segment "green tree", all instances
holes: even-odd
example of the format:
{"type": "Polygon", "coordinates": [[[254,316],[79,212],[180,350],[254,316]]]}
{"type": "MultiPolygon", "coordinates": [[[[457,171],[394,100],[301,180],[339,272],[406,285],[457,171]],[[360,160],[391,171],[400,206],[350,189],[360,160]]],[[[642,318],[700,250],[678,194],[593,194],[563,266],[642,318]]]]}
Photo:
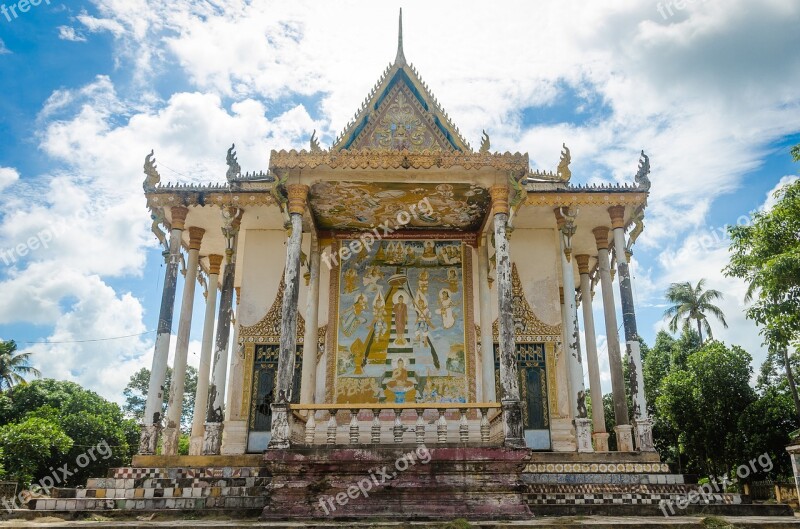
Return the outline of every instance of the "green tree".
{"type": "Polygon", "coordinates": [[[21,422],[9,424],[0,427],[0,450],[2,450],[4,466],[24,485],[30,484],[37,475],[38,470],[54,458],[65,455],[73,445],[73,440],[63,431],[59,425],[46,419],[38,417],[30,417],[21,422]]]}
{"type": "Polygon", "coordinates": [[[665,294],[666,299],[672,304],[665,312],[664,316],[670,318],[669,327],[672,332],[677,332],[682,321],[682,328],[687,329],[694,319],[702,343],[703,337],[704,328],[708,337],[712,338],[712,332],[706,314],[711,314],[721,322],[726,329],[728,327],[723,311],[712,302],[723,299],[723,293],[713,289],[704,290],[706,279],[701,279],[694,288],[690,282],[672,283],[665,294]]]}
{"type": "MultiPolygon", "coordinates": [[[[748,285],[746,301],[753,301],[746,312],[747,317],[755,321],[761,328],[761,334],[769,351],[780,357],[795,405],[796,414],[800,417],[800,404],[788,348],[800,340],[800,179],[780,188],[775,194],[776,203],[770,210],[754,213],[750,224],[728,228],[731,240],[729,265],[723,270],[726,275],[743,279],[748,285]]],[[[800,144],[792,150],[795,160],[800,161],[800,144]]]]}
{"type": "Polygon", "coordinates": [[[790,434],[800,426],[800,422],[794,412],[794,405],[790,394],[770,386],[759,398],[744,409],[739,419],[738,434],[734,438],[734,444],[737,451],[739,461],[747,461],[765,452],[769,454],[774,464],[771,474],[775,477],[792,477],[792,468],[789,456],[785,449],[790,441],[790,434]]]}
{"type": "Polygon", "coordinates": [[[738,432],[740,413],[756,400],[755,391],[748,385],[752,371],[750,355],[738,346],[728,347],[716,340],[706,344],[698,351],[688,356],[685,368],[672,370],[663,381],[656,402],[657,413],[679,432],[679,442],[687,457],[687,470],[697,472],[703,471],[710,475],[721,475],[734,467],[736,456],[733,440],[738,432]]]}
{"type": "MultiPolygon", "coordinates": [[[[123,410],[128,416],[140,423],[143,418],[150,376],[150,369],[142,368],[133,374],[123,392],[125,399],[123,410]]],[[[181,418],[181,427],[185,432],[190,429],[193,416],[198,374],[196,369],[191,366],[187,366],[181,418]]],[[[164,385],[164,395],[168,394],[172,378],[172,369],[168,367],[164,385]]],[[[167,403],[165,397],[162,407],[162,417],[166,415],[167,403]]]]}
{"type": "MultiPolygon", "coordinates": [[[[67,485],[83,484],[88,477],[105,475],[109,468],[128,465],[138,446],[139,428],[135,421],[125,418],[119,406],[72,382],[42,379],[15,388],[6,420],[12,423],[21,423],[31,418],[39,419],[58,426],[73,442],[69,451],[55,453],[32,473],[38,479],[51,473],[49,467],[57,468],[67,464],[75,471],[66,481],[67,485]],[[106,455],[105,447],[111,452],[106,455]],[[100,444],[103,452],[97,449],[100,444]]],[[[7,465],[7,470],[14,472],[14,468],[7,465]]]]}
{"type": "Polygon", "coordinates": [[[31,353],[17,353],[17,344],[12,340],[10,341],[0,341],[0,392],[4,389],[9,390],[16,385],[26,383],[25,376],[41,377],[41,373],[35,368],[30,365],[30,359],[31,353]]]}

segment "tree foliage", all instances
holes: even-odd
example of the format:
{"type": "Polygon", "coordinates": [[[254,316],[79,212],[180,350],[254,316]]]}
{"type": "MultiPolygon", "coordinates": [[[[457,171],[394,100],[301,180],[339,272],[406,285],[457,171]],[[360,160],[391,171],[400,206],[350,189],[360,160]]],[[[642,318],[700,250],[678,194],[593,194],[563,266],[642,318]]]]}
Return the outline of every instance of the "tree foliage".
{"type": "Polygon", "coordinates": [[[53,472],[48,467],[60,467],[67,463],[74,473],[67,478],[66,485],[75,485],[84,483],[87,477],[104,475],[110,467],[128,465],[138,446],[139,428],[134,421],[125,418],[119,406],[72,382],[41,379],[15,388],[10,397],[0,398],[0,422],[12,427],[33,419],[55,426],[70,439],[70,446],[66,452],[60,451],[44,453],[37,461],[42,462],[31,472],[26,466],[21,474],[13,453],[6,450],[5,468],[9,472],[27,480],[29,473],[35,481],[53,472]],[[108,457],[98,457],[79,469],[75,462],[91,449],[95,449],[100,443],[104,443],[112,450],[108,457]]]}
{"type": "MultiPolygon", "coordinates": [[[[127,416],[141,422],[143,418],[150,376],[150,369],[142,368],[131,376],[130,380],[123,392],[125,399],[123,409],[127,416]]],[[[182,412],[181,417],[181,428],[186,432],[190,428],[193,416],[198,374],[196,368],[187,365],[185,380],[182,412]]],[[[164,395],[168,395],[172,377],[172,369],[168,367],[164,385],[164,395]]],[[[162,417],[166,415],[167,401],[165,397],[162,407],[162,417]]]]}
{"type": "Polygon", "coordinates": [[[672,283],[666,293],[665,297],[672,305],[665,311],[664,316],[670,318],[669,327],[672,332],[678,332],[679,325],[684,330],[688,328],[694,319],[701,342],[703,338],[703,330],[705,330],[707,337],[712,338],[712,333],[707,314],[714,316],[727,328],[728,326],[723,311],[712,302],[723,299],[723,293],[713,289],[704,289],[706,280],[702,279],[693,287],[690,282],[672,283]]]}
{"type": "Polygon", "coordinates": [[[672,370],[661,383],[660,394],[656,400],[657,412],[672,428],[679,432],[679,442],[691,466],[708,474],[721,475],[735,466],[736,461],[735,438],[738,432],[740,413],[756,400],[755,391],[748,385],[752,371],[750,355],[738,346],[728,347],[716,340],[706,344],[699,350],[688,356],[685,367],[672,370]]]}
{"type": "Polygon", "coordinates": [[[74,444],[72,440],[57,423],[40,417],[29,417],[18,423],[12,423],[0,426],[0,449],[2,449],[4,465],[23,483],[30,483],[51,460],[66,456],[74,444]]]}
{"type": "Polygon", "coordinates": [[[0,391],[12,389],[15,385],[26,383],[26,376],[40,377],[41,373],[35,368],[30,365],[30,359],[31,353],[17,353],[17,345],[13,340],[7,341],[0,340],[0,391]]]}

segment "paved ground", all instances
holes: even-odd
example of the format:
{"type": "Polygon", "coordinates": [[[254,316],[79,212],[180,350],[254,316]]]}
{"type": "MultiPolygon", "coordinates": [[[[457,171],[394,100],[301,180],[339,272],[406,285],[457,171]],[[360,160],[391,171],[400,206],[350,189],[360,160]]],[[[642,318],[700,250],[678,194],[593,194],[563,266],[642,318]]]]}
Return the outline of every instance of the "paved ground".
{"type": "Polygon", "coordinates": [[[121,519],[98,516],[94,520],[72,521],[65,521],[55,517],[45,517],[29,520],[12,520],[0,521],[0,528],[13,527],[28,528],[33,527],[40,528],[121,527],[230,528],[262,527],[267,528],[364,529],[425,529],[429,528],[450,529],[465,529],[469,527],[477,529],[523,529],[527,528],[544,529],[561,529],[565,527],[588,527],[593,529],[632,528],[643,527],[648,528],[665,527],[671,529],[696,528],[719,529],[778,529],[792,527],[800,527],[800,518],[796,517],[773,518],[741,517],[724,519],[720,518],[684,517],[670,518],[630,518],[596,517],[544,518],[522,522],[473,522],[470,526],[457,523],[437,524],[429,522],[398,523],[394,522],[309,522],[305,523],[291,522],[260,522],[253,520],[210,519],[206,517],[199,519],[181,519],[158,516],[152,520],[121,519]]]}

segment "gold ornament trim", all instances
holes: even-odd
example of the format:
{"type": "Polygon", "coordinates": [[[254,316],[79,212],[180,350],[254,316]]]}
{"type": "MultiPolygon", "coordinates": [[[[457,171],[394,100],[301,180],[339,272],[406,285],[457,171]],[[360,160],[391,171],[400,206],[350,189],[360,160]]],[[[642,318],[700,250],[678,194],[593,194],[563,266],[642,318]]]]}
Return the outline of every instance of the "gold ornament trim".
{"type": "MultiPolygon", "coordinates": [[[[512,263],[512,309],[515,326],[515,343],[528,343],[555,342],[560,341],[562,332],[561,325],[548,325],[538,319],[526,298],[517,269],[516,263],[512,263]]],[[[492,326],[493,340],[497,343],[499,335],[499,322],[496,318],[492,326]]]]}
{"type": "Polygon", "coordinates": [[[530,206],[551,207],[568,207],[572,205],[597,206],[639,206],[647,204],[647,193],[638,191],[626,191],[622,190],[616,191],[570,191],[546,193],[529,192],[525,203],[530,206]]]}

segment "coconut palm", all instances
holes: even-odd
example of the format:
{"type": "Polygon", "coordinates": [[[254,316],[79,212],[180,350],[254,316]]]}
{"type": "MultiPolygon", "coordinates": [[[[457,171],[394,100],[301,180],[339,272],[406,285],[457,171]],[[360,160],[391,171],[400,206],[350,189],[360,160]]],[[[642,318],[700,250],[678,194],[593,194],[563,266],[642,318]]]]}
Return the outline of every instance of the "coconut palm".
{"type": "Polygon", "coordinates": [[[29,365],[31,353],[16,353],[17,345],[13,340],[9,341],[0,341],[0,391],[6,389],[10,389],[14,386],[26,382],[24,376],[31,375],[35,377],[41,377],[40,371],[29,365]]]}
{"type": "Polygon", "coordinates": [[[704,328],[708,337],[713,335],[706,315],[707,313],[717,318],[726,329],[728,327],[723,311],[712,302],[723,298],[723,293],[713,289],[704,290],[705,279],[701,279],[696,286],[692,286],[690,282],[672,283],[665,294],[666,299],[673,304],[665,311],[664,316],[670,318],[669,325],[670,332],[677,332],[679,325],[684,329],[688,328],[693,319],[696,323],[698,332],[702,344],[704,328]]]}

